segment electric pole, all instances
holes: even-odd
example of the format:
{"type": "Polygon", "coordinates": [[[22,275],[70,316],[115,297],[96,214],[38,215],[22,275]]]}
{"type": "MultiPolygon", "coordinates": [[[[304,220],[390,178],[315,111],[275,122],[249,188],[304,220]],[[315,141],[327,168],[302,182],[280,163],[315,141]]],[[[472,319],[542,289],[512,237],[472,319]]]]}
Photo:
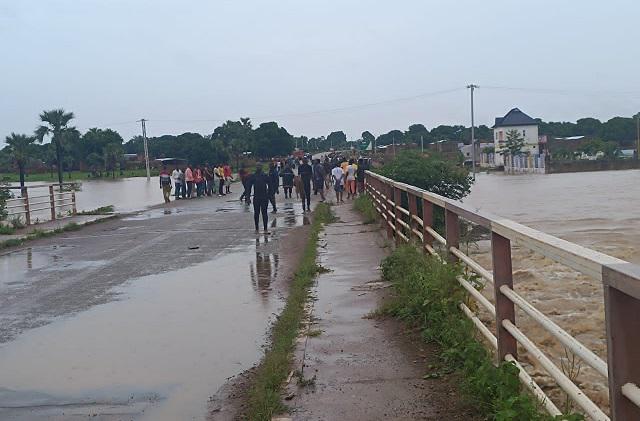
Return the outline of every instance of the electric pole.
{"type": "Polygon", "coordinates": [[[470,84],[466,87],[470,89],[471,111],[471,135],[472,157],[472,170],[473,178],[475,181],[476,165],[476,147],[475,143],[474,114],[474,89],[478,88],[478,86],[474,84],[470,84]]]}
{"type": "Polygon", "coordinates": [[[393,149],[393,154],[395,158],[396,155],[395,140],[395,136],[392,137],[393,149]]]}
{"type": "Polygon", "coordinates": [[[636,115],[637,129],[637,140],[636,155],[636,159],[639,160],[640,160],[640,113],[639,111],[636,115]]]}
{"type": "Polygon", "coordinates": [[[424,153],[424,142],[423,135],[421,135],[421,151],[423,155],[424,153]]]}
{"type": "Polygon", "coordinates": [[[144,149],[145,159],[146,170],[147,180],[150,180],[150,169],[149,160],[148,145],[146,133],[146,119],[142,119],[138,121],[141,122],[144,149]]]}

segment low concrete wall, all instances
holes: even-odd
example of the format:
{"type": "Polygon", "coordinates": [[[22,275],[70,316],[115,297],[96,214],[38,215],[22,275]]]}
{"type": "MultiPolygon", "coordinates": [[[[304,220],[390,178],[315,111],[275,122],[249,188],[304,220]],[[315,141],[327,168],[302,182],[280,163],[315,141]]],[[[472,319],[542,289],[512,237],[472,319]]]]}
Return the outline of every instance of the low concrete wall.
{"type": "Polygon", "coordinates": [[[640,169],[640,161],[635,159],[619,159],[617,160],[601,160],[591,161],[585,160],[566,162],[554,162],[553,160],[547,163],[546,174],[559,173],[578,172],[601,171],[640,169]]]}

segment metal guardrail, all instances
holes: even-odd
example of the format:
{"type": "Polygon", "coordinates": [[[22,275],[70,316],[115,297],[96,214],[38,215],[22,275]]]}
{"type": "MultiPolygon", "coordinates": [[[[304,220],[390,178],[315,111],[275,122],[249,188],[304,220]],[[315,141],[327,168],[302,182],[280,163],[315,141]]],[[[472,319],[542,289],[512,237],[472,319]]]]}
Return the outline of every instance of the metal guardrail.
{"type": "Polygon", "coordinates": [[[372,199],[390,238],[395,237],[397,242],[419,241],[426,251],[441,258],[433,246],[435,241],[445,246],[448,262],[464,264],[484,281],[493,284],[494,295],[492,303],[461,276],[458,280],[474,299],[495,317],[496,333],[492,332],[464,303],[460,303],[461,310],[495,349],[498,360],[513,362],[520,370],[520,379],[551,415],[559,415],[560,411],[518,362],[517,344],[521,345],[547,372],[564,392],[593,420],[610,420],[609,416],[583,393],[577,385],[518,328],[515,319],[515,308],[519,308],[573,353],[608,381],[611,418],[616,421],[640,420],[640,350],[640,266],[597,252],[506,219],[471,209],[460,202],[366,171],[366,190],[372,199]],[[511,248],[512,242],[574,269],[603,283],[607,345],[607,363],[514,291],[513,282],[511,248]],[[485,269],[459,249],[459,219],[487,228],[491,234],[492,271],[485,269]],[[445,236],[440,235],[433,228],[434,206],[442,208],[445,214],[445,236]],[[406,195],[407,209],[402,204],[402,194],[406,195]],[[421,201],[422,215],[418,214],[418,201],[421,201]]]}
{"type": "Polygon", "coordinates": [[[34,212],[49,210],[50,220],[55,220],[63,217],[62,212],[66,210],[70,212],[70,216],[77,214],[75,189],[77,188],[77,183],[64,183],[62,184],[43,184],[26,186],[22,188],[18,186],[7,187],[2,185],[1,189],[20,190],[20,197],[8,199],[6,204],[7,214],[7,218],[24,218],[25,225],[30,225],[35,221],[34,216],[34,212]],[[33,192],[36,194],[29,194],[33,192]]]}

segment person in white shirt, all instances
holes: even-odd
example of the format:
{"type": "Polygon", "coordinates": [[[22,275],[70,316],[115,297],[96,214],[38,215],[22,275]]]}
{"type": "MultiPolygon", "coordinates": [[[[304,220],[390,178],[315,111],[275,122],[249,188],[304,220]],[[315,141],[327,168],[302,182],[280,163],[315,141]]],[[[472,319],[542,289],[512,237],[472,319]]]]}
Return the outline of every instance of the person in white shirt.
{"type": "Polygon", "coordinates": [[[336,203],[343,203],[344,179],[345,175],[341,167],[336,162],[332,171],[331,170],[331,175],[333,182],[334,189],[336,196],[336,203]]]}
{"type": "Polygon", "coordinates": [[[175,193],[174,195],[176,199],[180,199],[181,197],[183,177],[182,171],[177,167],[172,171],[171,177],[173,180],[175,187],[175,193]]]}
{"type": "Polygon", "coordinates": [[[345,174],[346,180],[346,187],[348,195],[347,196],[348,199],[355,198],[356,194],[356,170],[357,168],[355,164],[353,159],[349,160],[349,164],[346,168],[345,174]]]}

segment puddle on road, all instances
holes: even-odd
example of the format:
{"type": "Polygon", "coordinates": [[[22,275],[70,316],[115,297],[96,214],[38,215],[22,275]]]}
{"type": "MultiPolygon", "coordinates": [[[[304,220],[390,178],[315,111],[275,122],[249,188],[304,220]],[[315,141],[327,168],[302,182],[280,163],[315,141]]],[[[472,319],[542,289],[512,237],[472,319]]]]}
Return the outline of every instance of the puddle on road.
{"type": "MultiPolygon", "coordinates": [[[[27,332],[14,341],[0,346],[0,418],[29,419],[84,417],[96,414],[102,419],[134,419],[157,420],[200,419],[205,417],[207,400],[228,378],[248,368],[258,360],[269,322],[283,302],[270,291],[280,265],[275,241],[263,236],[253,242],[210,261],[177,271],[140,278],[115,289],[122,295],[120,300],[94,307],[82,313],[27,332]]],[[[43,266],[50,261],[31,258],[31,265],[43,266]]],[[[25,256],[15,256],[21,263],[25,265],[25,256]]],[[[9,264],[5,263],[2,270],[8,273],[9,264]]]]}
{"type": "Polygon", "coordinates": [[[67,246],[53,246],[49,247],[41,247],[34,249],[30,247],[3,255],[0,259],[0,291],[5,288],[23,284],[28,277],[30,272],[36,270],[58,270],[64,267],[63,259],[58,252],[59,249],[67,246]]]}

